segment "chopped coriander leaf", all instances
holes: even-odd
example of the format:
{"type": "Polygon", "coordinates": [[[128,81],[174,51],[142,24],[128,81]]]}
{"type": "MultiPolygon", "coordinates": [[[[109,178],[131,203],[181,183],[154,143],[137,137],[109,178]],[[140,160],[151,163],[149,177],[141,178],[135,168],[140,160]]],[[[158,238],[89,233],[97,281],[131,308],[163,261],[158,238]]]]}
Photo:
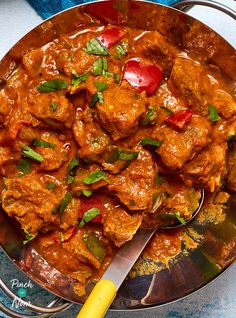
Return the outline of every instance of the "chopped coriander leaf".
{"type": "Polygon", "coordinates": [[[82,180],[84,182],[82,183],[88,184],[92,184],[105,179],[105,174],[104,172],[100,170],[95,170],[97,171],[92,172],[86,177],[82,180]]]}
{"type": "Polygon", "coordinates": [[[220,120],[221,118],[218,113],[217,108],[213,105],[209,104],[208,107],[208,114],[209,118],[212,122],[216,122],[220,120]]]}
{"type": "Polygon", "coordinates": [[[29,157],[29,158],[34,160],[37,161],[42,162],[44,158],[43,157],[43,156],[33,150],[33,149],[26,145],[25,146],[24,144],[23,149],[22,151],[24,156],[29,157]]]}
{"type": "Polygon", "coordinates": [[[101,92],[107,89],[108,88],[108,84],[106,83],[101,82],[99,81],[95,81],[94,84],[98,91],[99,92],[101,92]]]}
{"type": "Polygon", "coordinates": [[[139,154],[139,152],[126,152],[121,149],[117,148],[116,148],[108,155],[107,160],[108,163],[114,163],[119,160],[122,160],[129,161],[137,158],[139,154]]]}
{"type": "Polygon", "coordinates": [[[51,212],[53,214],[57,214],[59,211],[58,207],[54,207],[51,212]]]}
{"type": "Polygon", "coordinates": [[[121,150],[119,152],[119,159],[122,160],[132,160],[138,158],[139,152],[132,152],[128,153],[127,151],[127,153],[121,150]]]}
{"type": "Polygon", "coordinates": [[[63,232],[60,232],[60,236],[61,242],[64,242],[65,238],[65,237],[63,232]]]}
{"type": "Polygon", "coordinates": [[[186,225],[186,221],[181,217],[179,212],[178,211],[175,215],[175,216],[179,222],[183,225],[186,225]]]}
{"type": "Polygon", "coordinates": [[[42,92],[51,92],[60,90],[65,89],[69,86],[68,85],[66,81],[61,79],[53,79],[48,81],[47,81],[41,84],[37,87],[38,90],[42,92]]]}
{"type": "Polygon", "coordinates": [[[116,74],[114,74],[114,76],[115,82],[119,83],[120,81],[120,74],[118,73],[116,74]]]}
{"type": "Polygon", "coordinates": [[[156,117],[156,110],[151,106],[150,106],[144,116],[140,123],[142,126],[146,126],[152,124],[154,120],[156,117]]]}
{"type": "Polygon", "coordinates": [[[72,73],[72,80],[71,82],[72,86],[76,87],[81,83],[87,80],[89,75],[89,73],[88,72],[81,75],[79,75],[76,73],[77,72],[73,70],[72,73]]]}
{"type": "Polygon", "coordinates": [[[77,157],[73,157],[70,162],[68,166],[68,171],[70,171],[74,169],[75,167],[79,165],[79,159],[77,157]]]}
{"type": "Polygon", "coordinates": [[[90,233],[90,234],[83,237],[83,239],[89,251],[90,251],[101,263],[104,258],[106,254],[106,250],[103,244],[96,235],[95,233],[90,233]]]}
{"type": "Polygon", "coordinates": [[[165,181],[165,177],[161,176],[160,176],[157,172],[154,180],[154,184],[155,186],[162,185],[165,181]]]}
{"type": "Polygon", "coordinates": [[[116,53],[115,58],[117,59],[121,59],[121,57],[126,55],[127,53],[128,44],[126,42],[122,42],[116,46],[115,49],[116,53]]]}
{"type": "Polygon", "coordinates": [[[90,108],[96,107],[95,106],[98,101],[99,101],[100,104],[103,104],[104,102],[104,98],[102,92],[98,92],[93,95],[91,100],[89,104],[90,108]]]}
{"type": "Polygon", "coordinates": [[[96,76],[101,75],[105,75],[105,74],[108,69],[108,65],[107,58],[100,58],[96,60],[95,60],[93,64],[93,74],[96,76]]]}
{"type": "Polygon", "coordinates": [[[73,175],[69,174],[68,173],[67,180],[67,184],[69,185],[73,183],[75,179],[75,177],[73,175]]]}
{"type": "Polygon", "coordinates": [[[24,174],[26,174],[30,173],[30,162],[27,160],[22,159],[18,161],[17,165],[17,169],[23,171],[24,174]]]}
{"type": "Polygon", "coordinates": [[[75,158],[72,158],[68,166],[68,170],[67,183],[68,185],[72,183],[73,183],[74,179],[75,179],[73,170],[74,170],[75,167],[79,165],[79,161],[77,157],[73,157],[75,158]]]}
{"type": "Polygon", "coordinates": [[[93,190],[83,190],[82,192],[84,196],[89,197],[93,194],[93,190]]]}
{"type": "Polygon", "coordinates": [[[86,48],[84,48],[84,51],[89,54],[92,55],[101,55],[106,56],[110,54],[108,50],[100,44],[98,40],[94,38],[87,42],[86,44],[86,48]]]}
{"type": "Polygon", "coordinates": [[[64,197],[64,198],[61,199],[59,206],[59,213],[62,215],[64,212],[71,199],[73,195],[73,192],[71,191],[67,193],[64,197]]]}
{"type": "Polygon", "coordinates": [[[178,220],[178,222],[185,226],[186,225],[186,221],[181,217],[179,212],[178,212],[174,214],[170,213],[168,213],[160,214],[160,217],[163,218],[167,218],[172,219],[174,218],[178,220]]]}
{"type": "Polygon", "coordinates": [[[55,148],[56,146],[56,144],[46,142],[42,140],[36,139],[34,139],[33,144],[33,146],[38,146],[50,148],[55,148]]]}
{"type": "Polygon", "coordinates": [[[173,111],[172,111],[166,107],[162,106],[161,105],[161,109],[163,109],[168,115],[172,115],[173,113],[173,111]]]}
{"type": "Polygon", "coordinates": [[[52,111],[56,111],[58,108],[58,104],[54,103],[56,102],[51,102],[50,106],[52,110],[52,111]]]}
{"type": "Polygon", "coordinates": [[[47,187],[47,189],[56,189],[57,187],[57,185],[53,182],[48,182],[47,187]]]}
{"type": "Polygon", "coordinates": [[[140,145],[145,146],[145,145],[149,145],[153,146],[158,147],[164,142],[162,141],[155,140],[151,138],[145,138],[140,141],[140,145]]]}
{"type": "Polygon", "coordinates": [[[83,227],[85,224],[89,222],[97,216],[100,215],[100,209],[96,208],[92,208],[90,209],[84,213],[83,217],[80,223],[79,222],[79,227],[83,227]]]}
{"type": "Polygon", "coordinates": [[[35,236],[31,234],[25,229],[24,228],[25,238],[26,238],[23,242],[23,244],[26,244],[35,238],[35,236]]]}

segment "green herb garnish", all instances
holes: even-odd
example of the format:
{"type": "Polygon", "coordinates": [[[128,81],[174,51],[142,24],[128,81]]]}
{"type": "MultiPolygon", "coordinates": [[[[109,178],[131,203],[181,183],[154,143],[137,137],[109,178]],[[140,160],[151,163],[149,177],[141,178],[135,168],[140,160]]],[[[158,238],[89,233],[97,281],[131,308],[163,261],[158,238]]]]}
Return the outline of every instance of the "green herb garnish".
{"type": "Polygon", "coordinates": [[[126,42],[122,42],[116,46],[115,49],[116,53],[115,57],[116,59],[120,59],[127,54],[127,52],[128,44],[126,42]]]}
{"type": "Polygon", "coordinates": [[[131,160],[138,158],[139,152],[130,152],[130,153],[122,151],[121,149],[119,152],[119,159],[122,160],[128,161],[131,160]]]}
{"type": "Polygon", "coordinates": [[[74,171],[73,171],[75,167],[79,165],[79,161],[77,157],[73,157],[75,158],[72,158],[68,166],[68,172],[67,183],[68,185],[72,183],[73,183],[75,177],[74,176],[74,171]]]}
{"type": "Polygon", "coordinates": [[[64,242],[65,238],[65,237],[63,232],[60,232],[60,236],[61,242],[64,242]]]}
{"type": "Polygon", "coordinates": [[[165,213],[160,215],[161,218],[166,218],[173,219],[173,218],[177,219],[179,223],[180,223],[184,226],[186,225],[186,221],[181,217],[179,212],[178,212],[174,214],[170,213],[165,213]]]}
{"type": "Polygon", "coordinates": [[[24,144],[23,149],[22,151],[24,156],[29,157],[29,158],[34,160],[37,161],[42,162],[44,158],[43,157],[43,156],[33,150],[33,149],[26,145],[25,146],[24,144]]]}
{"type": "Polygon", "coordinates": [[[101,55],[106,56],[110,54],[108,50],[100,44],[98,40],[94,38],[87,42],[86,44],[86,48],[83,49],[85,52],[91,55],[101,55]]]}
{"type": "Polygon", "coordinates": [[[108,84],[106,83],[101,82],[99,81],[95,81],[94,84],[98,91],[99,92],[101,92],[107,89],[108,88],[108,84]]]}
{"type": "Polygon", "coordinates": [[[89,73],[88,72],[81,75],[78,75],[74,69],[72,72],[72,80],[71,82],[72,86],[76,87],[81,83],[87,80],[89,75],[89,73]]]}
{"type": "Polygon", "coordinates": [[[36,139],[34,139],[33,144],[33,146],[38,146],[50,148],[55,148],[56,146],[56,144],[46,142],[42,140],[36,139]]]}
{"type": "Polygon", "coordinates": [[[56,102],[51,102],[50,106],[52,110],[52,111],[56,111],[58,108],[58,104],[54,103],[56,102]]]}
{"type": "Polygon", "coordinates": [[[103,244],[96,235],[95,233],[91,233],[87,236],[86,234],[83,239],[88,249],[96,258],[97,259],[98,259],[101,263],[104,258],[106,254],[106,250],[103,244]]]}
{"type": "Polygon", "coordinates": [[[89,222],[97,216],[100,215],[100,209],[96,208],[92,208],[90,209],[84,213],[83,217],[79,224],[79,227],[83,227],[85,224],[89,222]]]}
{"type": "Polygon", "coordinates": [[[60,90],[65,89],[69,86],[68,85],[66,81],[61,79],[53,79],[48,81],[47,81],[41,84],[37,87],[38,90],[42,92],[51,92],[60,90]]]}
{"type": "Polygon", "coordinates": [[[220,120],[222,118],[219,115],[216,107],[210,104],[208,106],[208,115],[209,119],[213,122],[216,122],[220,120]]]}
{"type": "Polygon", "coordinates": [[[47,187],[47,189],[56,189],[57,187],[57,185],[53,182],[48,182],[47,187]]]}
{"type": "Polygon", "coordinates": [[[93,74],[96,76],[101,75],[105,75],[108,69],[108,65],[107,58],[100,58],[96,60],[95,60],[93,64],[93,74]]]}
{"type": "Polygon", "coordinates": [[[100,170],[95,170],[97,171],[92,172],[86,177],[82,180],[83,182],[84,183],[89,185],[90,184],[96,183],[97,182],[101,180],[105,180],[105,172],[104,172],[100,170]]]}
{"type": "Polygon", "coordinates": [[[168,115],[172,115],[173,113],[173,111],[172,111],[166,107],[162,106],[161,105],[161,109],[163,109],[168,115]]]}
{"type": "Polygon", "coordinates": [[[87,197],[89,197],[93,194],[93,190],[82,190],[83,195],[87,197]]]}
{"type": "Polygon", "coordinates": [[[90,100],[89,104],[90,108],[93,108],[99,100],[100,105],[101,104],[105,103],[104,102],[104,98],[102,92],[98,92],[96,93],[92,96],[91,102],[90,100]]]}
{"type": "Polygon", "coordinates": [[[156,146],[154,147],[158,147],[164,142],[162,141],[155,140],[151,138],[145,138],[141,140],[139,144],[143,146],[147,145],[156,146]]]}
{"type": "Polygon", "coordinates": [[[23,171],[24,174],[26,174],[30,173],[30,162],[27,160],[22,159],[18,161],[17,165],[17,169],[23,171]]]}
{"type": "Polygon", "coordinates": [[[73,195],[73,192],[71,191],[67,193],[64,197],[64,198],[61,199],[59,206],[59,212],[61,216],[64,212],[71,199],[73,195]]]}
{"type": "Polygon", "coordinates": [[[156,110],[151,106],[150,106],[144,116],[140,123],[143,126],[145,126],[153,124],[153,122],[156,117],[156,110]]]}
{"type": "Polygon", "coordinates": [[[30,234],[26,229],[24,229],[25,237],[27,239],[23,240],[23,244],[26,244],[31,241],[35,238],[35,235],[30,234]]]}

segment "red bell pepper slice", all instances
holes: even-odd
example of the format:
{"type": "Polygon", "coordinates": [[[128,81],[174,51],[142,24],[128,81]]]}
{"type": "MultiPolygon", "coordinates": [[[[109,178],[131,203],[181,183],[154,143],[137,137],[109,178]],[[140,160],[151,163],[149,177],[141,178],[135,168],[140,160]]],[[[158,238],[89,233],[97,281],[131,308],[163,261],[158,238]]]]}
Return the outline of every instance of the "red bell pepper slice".
{"type": "Polygon", "coordinates": [[[191,109],[186,109],[188,110],[181,110],[171,115],[166,119],[166,123],[172,127],[174,128],[181,129],[183,128],[186,123],[190,122],[190,121],[192,117],[193,113],[191,109]]]}
{"type": "Polygon", "coordinates": [[[97,39],[101,44],[103,46],[107,48],[109,48],[116,43],[122,38],[123,34],[123,33],[120,29],[113,27],[115,28],[110,28],[103,31],[97,38],[97,39]]]}
{"type": "Polygon", "coordinates": [[[102,213],[103,215],[105,211],[105,207],[104,204],[101,199],[98,196],[94,195],[93,195],[90,197],[82,200],[79,211],[79,218],[83,219],[82,218],[85,212],[92,208],[97,208],[100,210],[100,214],[95,217],[95,218],[91,220],[91,222],[100,223],[102,223],[102,213]]]}
{"type": "Polygon", "coordinates": [[[125,62],[123,73],[123,79],[127,80],[131,86],[140,92],[145,91],[150,95],[154,94],[161,82],[163,77],[163,73],[162,69],[154,65],[142,63],[138,58],[133,58],[125,62]]]}

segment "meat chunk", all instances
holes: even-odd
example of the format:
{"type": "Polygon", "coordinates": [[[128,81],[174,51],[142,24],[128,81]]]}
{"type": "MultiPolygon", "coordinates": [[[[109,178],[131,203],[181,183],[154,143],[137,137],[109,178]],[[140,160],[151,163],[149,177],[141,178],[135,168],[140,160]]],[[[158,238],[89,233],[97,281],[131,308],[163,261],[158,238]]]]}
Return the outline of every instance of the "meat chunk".
{"type": "Polygon", "coordinates": [[[212,87],[210,79],[207,75],[205,70],[200,64],[189,59],[183,58],[176,58],[172,70],[170,80],[179,90],[182,95],[186,98],[188,102],[193,108],[195,112],[199,112],[203,115],[206,115],[208,111],[208,103],[212,102],[213,94],[212,87]]]}
{"type": "Polygon", "coordinates": [[[139,119],[146,109],[145,106],[145,100],[141,94],[137,94],[135,91],[130,88],[120,87],[115,87],[107,90],[103,92],[104,98],[104,104],[97,103],[97,109],[99,118],[104,129],[108,131],[113,140],[115,141],[128,136],[135,132],[138,127],[138,123],[139,119]]]}
{"type": "Polygon", "coordinates": [[[192,160],[185,164],[183,171],[183,180],[189,185],[194,184],[202,186],[206,188],[212,192],[222,184],[222,180],[226,173],[226,164],[225,159],[227,144],[216,145],[218,144],[211,144],[208,148],[195,156],[192,160]]]}
{"type": "Polygon", "coordinates": [[[7,114],[8,115],[14,104],[14,101],[11,99],[9,97],[4,89],[3,89],[1,90],[0,91],[0,122],[1,124],[4,120],[4,118],[7,114]]]}
{"type": "Polygon", "coordinates": [[[217,81],[209,72],[208,70],[197,62],[195,62],[192,60],[184,58],[176,58],[173,66],[171,74],[170,83],[174,85],[187,100],[189,104],[193,108],[194,112],[199,113],[203,115],[207,115],[208,111],[208,105],[213,104],[218,110],[226,119],[230,117],[236,113],[236,103],[233,97],[225,91],[224,86],[221,80],[217,81]]]}
{"type": "Polygon", "coordinates": [[[55,221],[56,217],[55,215],[51,213],[52,209],[57,207],[61,198],[57,194],[47,189],[40,180],[40,176],[32,173],[23,176],[19,178],[12,178],[5,181],[6,188],[3,192],[2,197],[2,207],[10,217],[15,217],[20,223],[22,228],[28,231],[33,235],[37,234],[39,230],[46,226],[55,221]]]}
{"type": "Polygon", "coordinates": [[[110,183],[108,187],[109,191],[113,191],[123,204],[124,204],[131,210],[144,210],[150,208],[152,203],[152,197],[153,189],[155,174],[155,166],[150,153],[144,150],[140,150],[138,158],[134,160],[130,163],[129,167],[122,172],[118,175],[112,175],[109,179],[110,183]]]}
{"type": "Polygon", "coordinates": [[[227,177],[227,187],[232,191],[236,191],[236,146],[235,143],[229,153],[227,165],[228,174],[227,177]]]}
{"type": "Polygon", "coordinates": [[[78,109],[75,121],[72,128],[73,130],[74,136],[77,142],[81,148],[78,151],[79,156],[86,159],[93,160],[99,160],[99,156],[101,156],[108,148],[110,143],[110,139],[107,135],[95,120],[91,111],[88,108],[84,111],[78,109]]]}
{"type": "Polygon", "coordinates": [[[159,32],[155,32],[151,31],[145,32],[142,31],[141,36],[137,36],[136,40],[133,44],[133,49],[134,53],[139,54],[141,53],[145,58],[149,59],[153,62],[156,62],[156,64],[161,66],[168,74],[172,67],[173,61],[179,52],[177,48],[168,43],[165,39],[159,32]]]}
{"type": "Polygon", "coordinates": [[[78,230],[78,231],[75,236],[72,237],[69,241],[64,243],[63,246],[66,250],[76,255],[76,259],[77,258],[84,263],[88,263],[92,265],[94,268],[99,269],[101,265],[101,262],[89,251],[83,238],[90,233],[85,229],[86,228],[78,230]]]}
{"type": "Polygon", "coordinates": [[[75,111],[73,106],[65,96],[59,93],[35,93],[29,95],[28,102],[28,108],[29,112],[35,116],[45,124],[50,126],[56,129],[65,128],[70,128],[74,120],[75,115],[75,111]]]}
{"type": "Polygon", "coordinates": [[[120,247],[122,245],[126,242],[132,239],[134,235],[137,231],[141,224],[142,220],[142,216],[137,214],[131,215],[133,216],[130,215],[121,208],[114,207],[114,208],[109,210],[106,215],[104,219],[103,228],[104,234],[106,237],[114,242],[116,246],[120,247]]]}
{"type": "Polygon", "coordinates": [[[160,155],[161,159],[165,166],[172,170],[181,169],[185,162],[189,160],[199,151],[209,143],[211,135],[212,129],[210,124],[206,118],[200,117],[193,117],[191,121],[183,132],[178,132],[174,130],[169,127],[165,127],[152,133],[156,136],[156,139],[163,141],[162,145],[157,149],[157,153],[160,155]]]}
{"type": "Polygon", "coordinates": [[[35,148],[36,152],[42,155],[43,156],[43,160],[40,164],[40,168],[44,170],[52,170],[59,169],[64,162],[68,161],[69,157],[69,152],[68,143],[64,143],[58,139],[58,137],[55,133],[46,131],[44,131],[39,134],[39,140],[45,142],[49,143],[51,145],[48,147],[40,146],[36,146],[35,148]]]}

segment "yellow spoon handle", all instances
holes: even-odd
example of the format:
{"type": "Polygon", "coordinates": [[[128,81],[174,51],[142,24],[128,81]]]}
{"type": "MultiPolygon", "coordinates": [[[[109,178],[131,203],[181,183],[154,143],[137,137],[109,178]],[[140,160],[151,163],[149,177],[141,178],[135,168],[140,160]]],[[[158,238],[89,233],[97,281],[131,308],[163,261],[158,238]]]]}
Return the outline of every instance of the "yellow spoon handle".
{"type": "Polygon", "coordinates": [[[85,303],[81,309],[77,316],[77,318],[103,318],[105,315],[116,295],[116,287],[114,283],[112,281],[103,279],[96,284],[85,303]]]}

